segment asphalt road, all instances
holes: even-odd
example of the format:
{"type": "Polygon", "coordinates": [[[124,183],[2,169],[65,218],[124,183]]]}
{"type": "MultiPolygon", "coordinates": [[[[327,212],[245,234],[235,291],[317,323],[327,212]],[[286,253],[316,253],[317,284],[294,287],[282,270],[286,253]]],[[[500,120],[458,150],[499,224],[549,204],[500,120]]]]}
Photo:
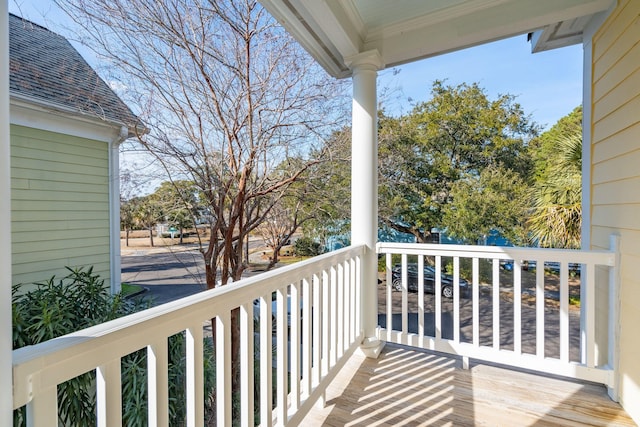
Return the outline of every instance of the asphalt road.
{"type": "MultiPolygon", "coordinates": [[[[560,338],[559,334],[560,314],[557,301],[546,298],[544,319],[545,333],[545,357],[559,357],[560,349],[560,338]]],[[[512,293],[502,291],[499,303],[499,343],[501,349],[514,350],[514,314],[512,293]]],[[[522,351],[531,354],[536,353],[536,306],[528,301],[523,301],[521,309],[521,323],[522,351]]],[[[479,338],[481,346],[491,346],[493,342],[493,300],[491,294],[481,293],[479,297],[479,338]]],[[[569,311],[569,344],[570,361],[580,361],[580,310],[572,307],[569,311]]],[[[470,343],[473,339],[473,314],[472,299],[460,297],[460,341],[470,343]]],[[[446,339],[453,339],[453,300],[442,297],[441,329],[442,337],[446,339]]],[[[435,336],[435,297],[431,294],[424,294],[424,336],[435,336]]],[[[408,309],[407,320],[409,333],[418,333],[417,293],[408,293],[408,309]]],[[[392,291],[392,329],[402,330],[401,298],[402,292],[392,291]]],[[[386,287],[384,283],[379,285],[378,324],[386,328],[387,319],[386,294],[386,287]]]]}
{"type": "MultiPolygon", "coordinates": [[[[205,270],[202,254],[194,247],[181,247],[145,249],[131,249],[123,250],[121,261],[121,281],[142,286],[148,291],[137,297],[150,301],[155,305],[162,304],[206,290],[205,270]]],[[[247,271],[245,275],[249,276],[258,273],[247,271]]]]}
{"type": "Polygon", "coordinates": [[[206,289],[206,284],[204,278],[204,267],[201,254],[195,250],[185,251],[147,250],[128,251],[121,258],[121,281],[142,286],[148,290],[138,297],[150,301],[155,305],[161,304],[200,292],[206,289]]]}

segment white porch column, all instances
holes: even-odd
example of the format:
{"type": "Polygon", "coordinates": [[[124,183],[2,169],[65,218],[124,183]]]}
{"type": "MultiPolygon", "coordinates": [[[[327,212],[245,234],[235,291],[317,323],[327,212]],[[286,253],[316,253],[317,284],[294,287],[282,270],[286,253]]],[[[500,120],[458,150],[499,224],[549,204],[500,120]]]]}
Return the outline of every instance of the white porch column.
{"type": "Polygon", "coordinates": [[[0,425],[9,426],[13,424],[12,417],[12,328],[11,305],[11,241],[5,237],[10,236],[11,225],[10,216],[10,202],[11,198],[10,183],[10,155],[9,122],[9,54],[8,25],[8,9],[6,0],[0,0],[0,201],[0,229],[5,231],[5,236],[0,245],[0,379],[0,425]]]}
{"type": "Polygon", "coordinates": [[[364,244],[368,247],[361,263],[361,323],[364,334],[364,338],[361,348],[369,357],[377,357],[383,345],[376,336],[377,320],[377,259],[375,251],[378,227],[377,164],[377,90],[376,85],[377,71],[383,67],[382,60],[377,50],[364,52],[347,59],[347,64],[353,72],[352,141],[351,209],[351,244],[356,245],[364,244]]]}

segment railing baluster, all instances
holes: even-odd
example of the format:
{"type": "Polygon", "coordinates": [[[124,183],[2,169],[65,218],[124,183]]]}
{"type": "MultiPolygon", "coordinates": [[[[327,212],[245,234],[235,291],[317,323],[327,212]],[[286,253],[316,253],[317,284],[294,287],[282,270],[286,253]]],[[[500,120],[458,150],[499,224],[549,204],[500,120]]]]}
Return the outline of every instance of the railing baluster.
{"type": "Polygon", "coordinates": [[[344,263],[344,273],[345,279],[344,283],[345,287],[344,292],[344,316],[345,324],[343,325],[344,329],[344,338],[343,347],[346,351],[349,347],[351,342],[350,337],[351,324],[353,323],[353,312],[351,309],[351,291],[352,287],[351,274],[351,261],[347,259],[344,263]]]}
{"type": "MultiPolygon", "coordinates": [[[[472,260],[472,293],[473,293],[472,297],[473,337],[473,345],[477,347],[479,346],[479,286],[479,260],[476,256],[472,260]]],[[[458,286],[455,291],[459,292],[460,288],[458,286]]]]}
{"type": "Polygon", "coordinates": [[[401,325],[402,337],[405,337],[408,331],[408,283],[407,260],[407,254],[402,254],[402,291],[401,314],[401,325]]]}
{"type": "MultiPolygon", "coordinates": [[[[240,422],[243,427],[254,427],[254,326],[253,303],[251,302],[240,305],[240,381],[241,407],[240,422]]],[[[193,427],[199,426],[202,422],[194,420],[203,420],[203,414],[198,414],[194,419],[193,427]]],[[[203,389],[202,382],[197,386],[194,384],[196,392],[203,389]]],[[[198,362],[194,359],[193,363],[197,366],[202,366],[202,361],[198,362]]],[[[189,344],[187,347],[187,362],[190,359],[189,354],[189,344]]],[[[198,340],[194,333],[192,341],[198,340]]],[[[200,347],[200,351],[194,353],[202,355],[202,350],[200,347]]],[[[196,407],[200,408],[201,403],[199,401],[196,407]]],[[[202,343],[202,336],[198,341],[202,343]]]]}
{"type": "Polygon", "coordinates": [[[149,426],[156,427],[168,427],[168,416],[168,345],[167,338],[163,338],[147,347],[148,383],[148,408],[149,426]]]}
{"type": "Polygon", "coordinates": [[[361,257],[359,256],[355,258],[355,275],[353,283],[354,292],[355,320],[354,336],[352,341],[356,341],[356,337],[361,336],[362,328],[362,316],[361,303],[362,299],[361,288],[362,276],[361,263],[361,257]]]}
{"type": "Polygon", "coordinates": [[[110,363],[100,366],[96,370],[96,401],[97,423],[97,427],[118,426],[122,425],[121,361],[120,358],[111,361],[110,363]]]}
{"type": "Polygon", "coordinates": [[[216,398],[217,426],[231,427],[232,418],[232,386],[231,339],[231,316],[229,312],[225,312],[216,317],[216,398]]]}
{"type": "Polygon", "coordinates": [[[326,269],[322,271],[322,280],[321,284],[322,290],[322,300],[321,298],[322,307],[321,311],[322,317],[322,341],[321,345],[322,350],[321,355],[321,378],[323,378],[327,375],[329,367],[330,339],[330,327],[331,309],[329,301],[330,301],[330,292],[329,275],[326,269]]]}
{"type": "Polygon", "coordinates": [[[560,264],[560,358],[564,363],[569,361],[569,296],[568,271],[568,263],[562,262],[560,264]]]}
{"type": "Polygon", "coordinates": [[[313,342],[312,349],[313,349],[312,372],[312,387],[316,387],[319,383],[321,376],[321,339],[322,335],[321,326],[322,305],[321,307],[322,297],[322,285],[320,277],[315,273],[313,276],[313,332],[312,330],[313,342]]]}
{"type": "Polygon", "coordinates": [[[272,423],[272,366],[273,362],[272,345],[272,319],[271,292],[268,295],[260,297],[260,394],[260,425],[266,427],[271,427],[272,423]]]}
{"type": "Polygon", "coordinates": [[[436,341],[442,340],[442,298],[441,277],[442,263],[441,256],[437,255],[435,258],[435,302],[435,337],[436,341]]]}
{"type": "Polygon", "coordinates": [[[355,258],[352,258],[349,263],[350,267],[350,316],[351,320],[350,325],[350,330],[349,343],[351,343],[355,340],[356,336],[356,331],[359,326],[359,313],[360,312],[356,311],[359,305],[359,301],[356,299],[357,295],[357,289],[359,286],[357,280],[357,263],[355,258]]]}
{"type": "Polygon", "coordinates": [[[424,256],[420,255],[418,257],[418,337],[419,345],[422,346],[424,345],[424,256]]]}
{"type": "Polygon", "coordinates": [[[301,372],[300,365],[300,290],[300,286],[299,282],[293,282],[290,287],[290,300],[291,312],[290,319],[291,323],[290,328],[290,398],[290,404],[291,412],[295,413],[300,406],[300,388],[301,384],[300,377],[301,372]]]}
{"type": "Polygon", "coordinates": [[[543,268],[536,268],[536,353],[539,358],[545,358],[545,295],[544,262],[541,260],[536,260],[536,266],[540,266],[543,268]]]}
{"type": "Polygon", "coordinates": [[[582,342],[586,347],[586,365],[591,368],[596,365],[595,356],[596,347],[595,342],[595,267],[593,263],[589,263],[586,267],[586,322],[586,342],[582,342]]]}
{"type": "Polygon", "coordinates": [[[518,355],[522,354],[521,337],[522,328],[521,305],[522,300],[521,281],[521,260],[514,260],[514,270],[513,268],[514,278],[513,292],[514,306],[514,323],[513,327],[514,335],[514,353],[518,355]]]}
{"type": "Polygon", "coordinates": [[[41,389],[37,390],[38,394],[26,405],[26,409],[27,427],[48,426],[54,426],[58,425],[58,412],[57,391],[57,387],[55,386],[45,389],[41,389]]]}
{"type": "Polygon", "coordinates": [[[330,267],[330,301],[329,306],[331,310],[330,325],[330,346],[329,368],[335,366],[337,358],[337,345],[338,311],[337,292],[338,294],[337,285],[337,271],[335,266],[330,267]]]}
{"type": "Polygon", "coordinates": [[[276,368],[277,372],[277,405],[276,409],[277,419],[277,424],[282,426],[286,424],[288,411],[288,401],[287,397],[288,393],[288,384],[287,380],[288,374],[288,330],[287,307],[287,293],[286,288],[281,288],[276,291],[276,307],[277,323],[276,342],[277,364],[276,368]]]}
{"type": "Polygon", "coordinates": [[[344,265],[340,263],[337,268],[337,293],[338,291],[337,310],[338,315],[337,318],[337,353],[338,361],[343,356],[345,348],[344,336],[345,310],[345,300],[344,295],[345,291],[344,274],[345,274],[344,265]]]}
{"type": "Polygon", "coordinates": [[[454,308],[453,326],[454,342],[459,343],[460,341],[460,309],[459,298],[460,294],[459,289],[460,267],[460,256],[453,256],[453,310],[454,308]]]}
{"type": "Polygon", "coordinates": [[[303,285],[302,294],[303,302],[302,325],[302,365],[303,370],[302,379],[302,391],[307,398],[310,394],[312,389],[312,347],[311,343],[312,331],[312,291],[311,280],[308,278],[303,278],[303,285]]]}
{"type": "Polygon", "coordinates": [[[492,321],[492,331],[493,333],[492,340],[493,350],[500,350],[500,331],[501,327],[500,314],[500,263],[499,259],[493,259],[492,290],[492,312],[493,316],[492,321]]]}
{"type": "Polygon", "coordinates": [[[388,336],[390,336],[392,329],[392,319],[393,311],[392,294],[393,290],[392,277],[392,254],[387,252],[386,257],[386,327],[388,336]]]}

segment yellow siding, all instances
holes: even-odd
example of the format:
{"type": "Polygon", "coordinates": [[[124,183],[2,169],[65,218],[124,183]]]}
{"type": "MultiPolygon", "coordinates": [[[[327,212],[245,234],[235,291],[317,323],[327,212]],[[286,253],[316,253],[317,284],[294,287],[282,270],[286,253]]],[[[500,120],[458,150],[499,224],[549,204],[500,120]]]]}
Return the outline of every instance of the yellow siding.
{"type": "Polygon", "coordinates": [[[19,126],[11,125],[12,226],[12,265],[13,283],[28,283],[45,280],[52,276],[63,277],[68,273],[65,267],[93,266],[96,273],[109,282],[110,251],[109,244],[109,217],[108,148],[105,142],[90,140],[19,126]]]}
{"type": "Polygon", "coordinates": [[[640,321],[640,277],[637,267],[640,263],[640,0],[620,0],[616,8],[593,38],[592,124],[591,225],[591,242],[593,248],[607,248],[609,244],[609,234],[616,233],[621,236],[620,377],[620,395],[622,404],[636,422],[640,423],[640,343],[638,332],[640,321]]]}

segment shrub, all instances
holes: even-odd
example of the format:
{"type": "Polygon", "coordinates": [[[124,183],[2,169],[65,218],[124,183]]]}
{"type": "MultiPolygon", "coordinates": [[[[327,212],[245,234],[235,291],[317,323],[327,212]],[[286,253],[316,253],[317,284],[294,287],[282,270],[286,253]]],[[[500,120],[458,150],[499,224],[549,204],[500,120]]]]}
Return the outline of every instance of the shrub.
{"type": "MultiPolygon", "coordinates": [[[[54,277],[44,282],[36,283],[35,288],[23,293],[19,292],[22,285],[12,286],[13,349],[36,344],[146,308],[147,304],[135,303],[118,295],[111,296],[102,279],[90,269],[69,269],[70,274],[59,280],[54,277]]],[[[147,371],[146,351],[142,349],[122,358],[123,424],[129,426],[147,426],[147,371]]],[[[95,373],[91,371],[58,385],[59,425],[94,425],[96,420],[95,405],[95,373]]],[[[185,344],[184,333],[180,333],[169,338],[169,401],[170,425],[180,426],[184,424],[185,414],[185,344]]],[[[205,390],[213,390],[215,384],[213,348],[210,339],[205,339],[204,353],[205,367],[205,390]]],[[[25,426],[25,412],[23,408],[14,412],[14,426],[25,426]]],[[[209,398],[207,406],[212,405],[209,398]]]]}
{"type": "Polygon", "coordinates": [[[323,252],[321,245],[319,243],[308,237],[301,237],[294,242],[294,248],[296,255],[301,256],[316,256],[322,254],[323,252]]]}

